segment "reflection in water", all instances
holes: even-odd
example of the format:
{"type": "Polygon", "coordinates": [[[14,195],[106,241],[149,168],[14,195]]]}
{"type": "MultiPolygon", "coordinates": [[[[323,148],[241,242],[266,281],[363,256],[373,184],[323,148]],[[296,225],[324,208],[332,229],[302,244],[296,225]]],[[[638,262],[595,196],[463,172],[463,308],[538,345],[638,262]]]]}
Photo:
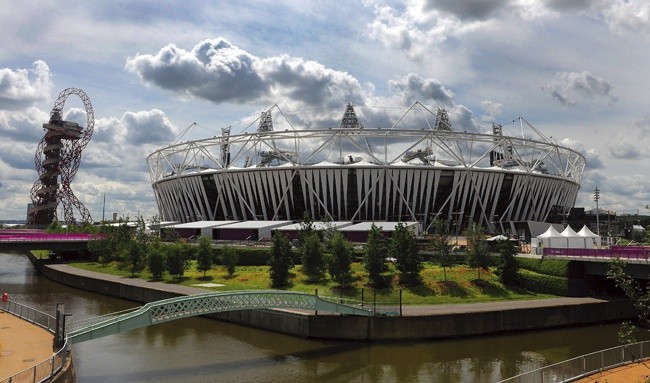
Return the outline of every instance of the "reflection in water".
{"type": "MultiPolygon", "coordinates": [[[[187,318],[73,345],[73,357],[79,382],[246,382],[250,381],[281,382],[491,382],[551,363],[616,345],[617,324],[452,340],[430,340],[402,342],[370,343],[315,340],[289,336],[201,318],[187,318]]],[[[66,312],[73,314],[73,320],[133,308],[135,303],[64,287],[34,274],[33,269],[25,255],[0,254],[0,290],[9,292],[11,298],[52,314],[56,303],[64,303],[66,312]]]]}

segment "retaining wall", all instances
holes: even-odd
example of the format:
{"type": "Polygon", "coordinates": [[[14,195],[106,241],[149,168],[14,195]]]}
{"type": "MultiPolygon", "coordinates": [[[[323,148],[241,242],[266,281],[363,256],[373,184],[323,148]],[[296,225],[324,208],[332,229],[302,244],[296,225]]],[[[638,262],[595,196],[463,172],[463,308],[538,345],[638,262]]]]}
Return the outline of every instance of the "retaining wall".
{"type": "MultiPolygon", "coordinates": [[[[621,300],[612,301],[596,299],[591,299],[575,304],[563,304],[553,305],[532,303],[527,307],[500,309],[498,304],[478,311],[440,313],[425,315],[359,317],[334,315],[316,315],[311,312],[300,312],[285,310],[243,310],[212,314],[207,316],[220,320],[302,337],[330,339],[361,340],[396,340],[457,337],[492,334],[519,331],[620,321],[636,317],[635,311],[629,302],[621,300]]],[[[192,290],[202,291],[182,286],[166,285],[167,290],[145,286],[147,282],[128,279],[112,281],[64,272],[55,269],[31,257],[38,270],[49,279],[76,288],[142,303],[190,294],[192,290]],[[178,292],[184,289],[188,293],[178,292]]]]}

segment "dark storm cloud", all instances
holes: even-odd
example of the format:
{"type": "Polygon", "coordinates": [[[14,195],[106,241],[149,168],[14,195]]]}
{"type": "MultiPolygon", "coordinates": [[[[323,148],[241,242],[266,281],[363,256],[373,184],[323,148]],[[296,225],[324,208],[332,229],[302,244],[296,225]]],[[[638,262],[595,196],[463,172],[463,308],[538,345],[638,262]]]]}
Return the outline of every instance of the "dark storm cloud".
{"type": "Polygon", "coordinates": [[[20,110],[31,106],[37,102],[48,99],[51,89],[49,68],[45,62],[41,61],[36,61],[33,65],[33,69],[19,69],[15,70],[8,68],[0,68],[0,110],[20,110]]]}
{"type": "Polygon", "coordinates": [[[434,0],[426,0],[425,9],[429,10],[434,9],[452,14],[458,18],[463,20],[467,19],[478,20],[482,20],[493,17],[496,13],[508,7],[514,2],[511,0],[434,0]]]}
{"type": "Polygon", "coordinates": [[[407,74],[407,76],[397,80],[389,80],[389,86],[392,91],[401,95],[402,101],[405,105],[411,104],[418,100],[424,103],[434,102],[436,104],[440,104],[449,105],[453,103],[453,92],[445,88],[437,79],[429,78],[424,78],[414,73],[407,74]]]}

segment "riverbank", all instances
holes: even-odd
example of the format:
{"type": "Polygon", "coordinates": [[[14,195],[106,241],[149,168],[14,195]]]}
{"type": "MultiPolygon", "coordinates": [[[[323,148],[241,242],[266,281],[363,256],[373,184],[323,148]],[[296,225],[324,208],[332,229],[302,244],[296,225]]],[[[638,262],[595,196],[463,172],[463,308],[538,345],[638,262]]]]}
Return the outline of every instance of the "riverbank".
{"type": "MultiPolygon", "coordinates": [[[[622,300],[611,300],[585,297],[587,298],[560,298],[525,301],[510,301],[483,303],[424,306],[403,306],[401,316],[384,316],[366,317],[327,315],[320,313],[283,310],[242,310],[209,315],[214,318],[225,321],[307,338],[357,340],[370,341],[460,337],[611,322],[633,318],[635,314],[630,304],[622,300]]],[[[142,303],[180,296],[208,292],[203,289],[115,276],[77,269],[64,264],[46,264],[30,255],[32,261],[40,272],[51,280],[76,288],[142,303]]]]}

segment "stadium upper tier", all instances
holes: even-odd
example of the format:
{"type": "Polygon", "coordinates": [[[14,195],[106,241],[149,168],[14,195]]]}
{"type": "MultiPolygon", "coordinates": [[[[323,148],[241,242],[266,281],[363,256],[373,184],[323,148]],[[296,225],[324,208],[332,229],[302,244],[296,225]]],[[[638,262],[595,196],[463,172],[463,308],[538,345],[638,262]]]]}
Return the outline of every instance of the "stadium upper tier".
{"type": "Polygon", "coordinates": [[[153,187],[162,219],[185,222],[203,220],[300,220],[307,211],[314,220],[326,219],[348,221],[419,221],[426,227],[434,218],[443,219],[461,229],[473,221],[491,230],[504,223],[527,220],[545,221],[552,212],[566,213],[574,205],[586,159],[581,154],[546,138],[522,119],[518,120],[522,127],[529,125],[539,138],[504,136],[502,126],[493,124],[491,134],[453,131],[445,109],[409,121],[412,126],[403,126],[407,120],[404,115],[391,128],[366,128],[359,123],[352,105],[348,105],[339,127],[323,129],[295,129],[291,123],[285,122],[285,129],[274,128],[273,113],[284,116],[277,106],[261,114],[256,131],[231,135],[228,127],[221,136],[175,144],[155,151],[147,159],[153,187]]]}

